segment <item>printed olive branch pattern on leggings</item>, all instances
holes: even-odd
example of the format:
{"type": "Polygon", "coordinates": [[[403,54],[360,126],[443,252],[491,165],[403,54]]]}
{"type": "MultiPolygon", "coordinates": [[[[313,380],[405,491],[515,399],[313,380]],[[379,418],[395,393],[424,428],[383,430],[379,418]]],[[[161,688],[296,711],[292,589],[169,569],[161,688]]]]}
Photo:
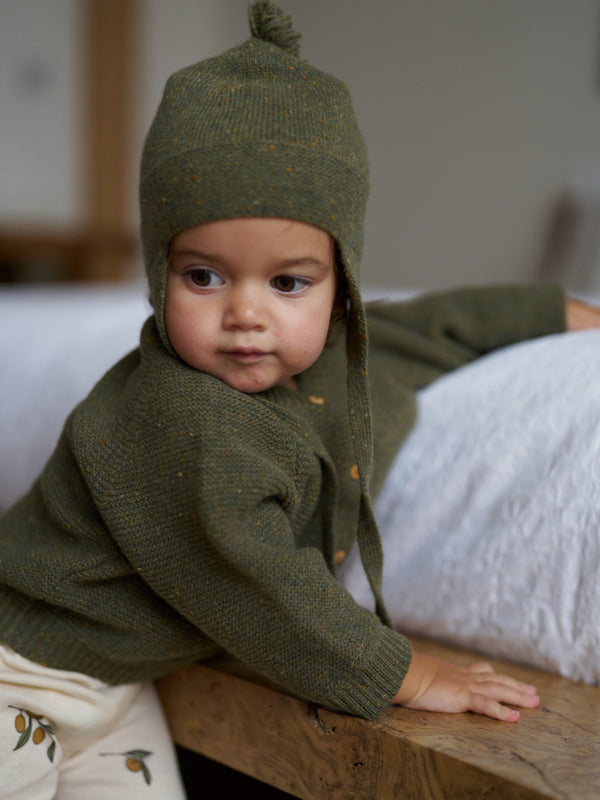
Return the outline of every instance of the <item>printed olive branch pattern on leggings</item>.
{"type": "Polygon", "coordinates": [[[50,741],[47,751],[48,760],[53,761],[56,748],[56,742],[51,725],[40,716],[26,710],[10,705],[9,707],[15,709],[18,713],[15,719],[15,729],[20,735],[18,742],[13,751],[13,752],[25,746],[30,740],[35,745],[40,745],[47,737],[50,741]]]}
{"type": "MultiPolygon", "coordinates": [[[[17,711],[14,723],[16,730],[20,735],[13,752],[22,748],[30,742],[38,746],[48,738],[50,742],[47,751],[48,760],[53,763],[56,747],[56,742],[53,730],[49,722],[45,721],[42,716],[16,706],[10,705],[9,707],[17,711]]],[[[152,776],[145,760],[154,753],[141,749],[133,749],[128,751],[117,753],[101,753],[100,756],[119,756],[125,758],[124,766],[131,772],[141,772],[147,785],[152,784],[152,776]]]]}
{"type": "Polygon", "coordinates": [[[120,756],[125,758],[125,765],[128,770],[132,772],[141,772],[147,784],[150,785],[152,781],[151,773],[145,761],[147,757],[152,755],[152,752],[140,749],[135,749],[129,751],[118,753],[101,753],[100,756],[120,756]]]}

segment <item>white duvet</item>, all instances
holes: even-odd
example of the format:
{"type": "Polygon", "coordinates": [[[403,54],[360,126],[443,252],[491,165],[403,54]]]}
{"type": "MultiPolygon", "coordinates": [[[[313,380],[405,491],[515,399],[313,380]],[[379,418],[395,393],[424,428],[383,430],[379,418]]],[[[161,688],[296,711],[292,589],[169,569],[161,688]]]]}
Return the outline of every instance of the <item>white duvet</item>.
{"type": "MultiPolygon", "coordinates": [[[[429,635],[591,682],[600,681],[600,331],[558,335],[524,343],[492,354],[447,376],[420,393],[418,424],[397,457],[375,506],[384,546],[384,596],[394,622],[400,630],[429,635]]],[[[341,577],[349,590],[366,606],[371,600],[356,552],[352,553],[341,577]]]]}
{"type": "Polygon", "coordinates": [[[0,513],[26,491],[52,452],[68,413],[89,391],[104,372],[138,343],[141,326],[150,311],[143,284],[101,286],[84,284],[58,287],[5,287],[0,293],[0,513]]]}

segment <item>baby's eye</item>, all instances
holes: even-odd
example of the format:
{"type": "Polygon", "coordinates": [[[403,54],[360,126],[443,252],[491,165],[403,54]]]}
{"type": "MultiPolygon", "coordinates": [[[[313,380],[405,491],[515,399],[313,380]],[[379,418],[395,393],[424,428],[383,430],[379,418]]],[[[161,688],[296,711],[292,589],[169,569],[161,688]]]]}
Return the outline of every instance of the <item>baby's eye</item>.
{"type": "Polygon", "coordinates": [[[187,273],[189,279],[193,286],[201,288],[213,288],[219,285],[223,282],[221,277],[213,269],[202,267],[190,269],[187,273]]]}
{"type": "Polygon", "coordinates": [[[308,285],[308,281],[305,279],[289,275],[282,275],[274,278],[272,282],[273,287],[278,291],[284,293],[297,293],[308,285]]]}

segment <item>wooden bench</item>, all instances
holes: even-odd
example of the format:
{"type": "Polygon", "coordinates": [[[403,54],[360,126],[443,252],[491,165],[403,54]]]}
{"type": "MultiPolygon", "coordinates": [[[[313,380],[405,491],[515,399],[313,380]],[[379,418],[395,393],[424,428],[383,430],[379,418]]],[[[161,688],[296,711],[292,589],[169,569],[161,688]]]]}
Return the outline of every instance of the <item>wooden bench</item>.
{"type": "MultiPolygon", "coordinates": [[[[523,710],[519,723],[502,723],[471,714],[454,715],[420,712],[389,706],[375,722],[327,710],[282,693],[227,657],[184,668],[157,682],[176,743],[305,800],[426,800],[475,798],[505,800],[517,799],[596,800],[600,797],[600,689],[539,671],[486,658],[496,667],[538,687],[542,704],[537,710],[523,710]]],[[[479,655],[413,638],[416,649],[461,663],[482,659],[479,655]]]]}

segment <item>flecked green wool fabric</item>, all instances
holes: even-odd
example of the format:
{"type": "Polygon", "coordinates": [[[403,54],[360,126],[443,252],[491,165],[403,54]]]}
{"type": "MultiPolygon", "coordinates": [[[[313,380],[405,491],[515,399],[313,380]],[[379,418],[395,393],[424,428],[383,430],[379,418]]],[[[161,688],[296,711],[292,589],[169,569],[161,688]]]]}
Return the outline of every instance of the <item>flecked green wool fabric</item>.
{"type": "Polygon", "coordinates": [[[141,180],[143,242],[155,314],[143,325],[140,346],[113,367],[68,418],[55,451],[32,489],[0,519],[0,641],[37,664],[84,673],[112,684],[154,679],[177,667],[227,650],[295,695],[337,709],[373,719],[394,697],[411,662],[410,642],[389,626],[380,592],[381,548],[370,502],[415,418],[417,389],[493,348],[564,329],[564,296],[555,286],[462,291],[364,310],[358,290],[358,270],[367,187],[366,155],[344,86],[297,59],[298,40],[285,17],[268,1],[253,5],[251,39],[240,47],[176,74],[169,84],[146,143],[141,180]],[[249,214],[286,217],[320,225],[335,237],[350,291],[347,340],[325,349],[315,364],[298,378],[298,391],[281,386],[247,395],[181,361],[171,348],[164,325],[163,306],[169,242],[180,229],[205,221],[249,214]],[[336,579],[334,570],[356,540],[376,598],[377,615],[357,605],[336,579]],[[371,472],[373,408],[375,469],[371,472]]]}
{"type": "Polygon", "coordinates": [[[367,334],[359,287],[359,267],[363,243],[363,224],[369,188],[367,152],[346,85],[298,58],[298,41],[289,19],[274,4],[261,0],[250,7],[250,28],[255,35],[238,47],[179,71],[170,78],[145,143],[141,169],[140,200],[144,256],[159,331],[166,346],[170,347],[162,315],[169,241],[181,230],[211,220],[248,216],[289,218],[322,227],[334,237],[351,298],[347,335],[349,404],[362,492],[359,542],[366,572],[377,598],[379,612],[384,620],[388,617],[380,598],[382,554],[367,488],[372,470],[372,433],[367,376],[367,334]]]}
{"type": "MultiPolygon", "coordinates": [[[[160,310],[164,301],[165,265],[171,238],[182,229],[207,221],[242,216],[283,217],[311,223],[327,230],[338,243],[344,267],[356,289],[363,238],[363,222],[369,188],[367,153],[346,86],[270,40],[252,37],[240,46],[177,72],[170,78],[145,143],[141,173],[140,200],[144,254],[155,309],[160,310]]],[[[257,2],[251,26],[259,31],[264,27],[256,11],[272,4],[257,2]]],[[[159,329],[164,333],[159,312],[159,329]]]]}

